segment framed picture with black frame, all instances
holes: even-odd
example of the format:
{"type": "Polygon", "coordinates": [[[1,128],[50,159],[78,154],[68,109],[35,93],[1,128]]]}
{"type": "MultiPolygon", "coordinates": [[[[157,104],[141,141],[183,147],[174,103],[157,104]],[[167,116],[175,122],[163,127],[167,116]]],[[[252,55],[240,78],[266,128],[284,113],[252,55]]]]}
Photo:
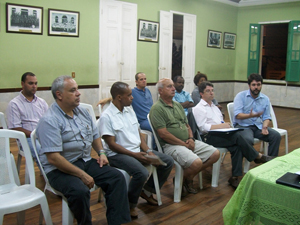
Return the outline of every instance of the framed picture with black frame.
{"type": "Polygon", "coordinates": [[[222,36],[222,32],[212,30],[208,30],[207,47],[216,48],[221,48],[221,42],[222,36]]]}
{"type": "Polygon", "coordinates": [[[75,37],[79,37],[80,12],[76,11],[71,11],[55,9],[48,9],[48,35],[50,36],[54,36],[75,37]]]}
{"type": "Polygon", "coordinates": [[[9,33],[35,34],[42,35],[43,33],[43,7],[16,4],[6,3],[6,32],[9,33]]]}
{"type": "Polygon", "coordinates": [[[138,26],[138,36],[137,40],[140,41],[154,42],[158,43],[159,27],[159,22],[150,21],[146,20],[139,19],[138,26]]]}
{"type": "Polygon", "coordinates": [[[236,34],[232,33],[224,32],[223,48],[226,49],[230,49],[234,50],[236,45],[236,34]]]}

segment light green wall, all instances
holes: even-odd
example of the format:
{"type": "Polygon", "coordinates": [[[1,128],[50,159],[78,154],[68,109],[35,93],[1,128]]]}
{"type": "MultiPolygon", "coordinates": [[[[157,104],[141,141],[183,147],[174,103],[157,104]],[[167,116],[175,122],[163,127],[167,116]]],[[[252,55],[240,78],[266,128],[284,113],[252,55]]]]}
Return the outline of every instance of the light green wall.
{"type": "Polygon", "coordinates": [[[10,88],[21,87],[20,82],[20,78],[23,73],[27,71],[33,71],[38,77],[39,86],[51,86],[52,81],[59,75],[70,75],[73,70],[76,74],[76,80],[80,85],[98,84],[99,38],[99,0],[93,0],[86,1],[80,0],[53,0],[49,1],[43,0],[33,0],[27,1],[15,0],[9,1],[10,3],[36,6],[40,6],[44,8],[43,35],[20,34],[12,33],[6,33],[6,20],[5,16],[6,8],[6,0],[0,0],[0,18],[1,22],[0,41],[0,78],[1,76],[0,88],[10,88]],[[80,11],[80,19],[79,38],[71,37],[66,37],[48,36],[48,8],[71,10],[72,11],[80,11]]]}
{"type": "Polygon", "coordinates": [[[255,23],[273,21],[296,20],[300,20],[300,2],[295,2],[293,3],[287,3],[268,5],[253,7],[245,7],[239,8],[238,13],[238,23],[237,30],[238,38],[236,55],[235,80],[246,80],[247,74],[248,53],[249,37],[249,23],[255,23]]]}
{"type": "MultiPolygon", "coordinates": [[[[79,85],[93,85],[98,84],[99,38],[99,0],[66,0],[62,1],[54,0],[49,1],[43,0],[29,0],[25,2],[20,0],[11,0],[10,3],[23,4],[44,7],[43,35],[37,35],[6,33],[5,5],[6,1],[0,0],[0,89],[20,87],[20,76],[26,71],[32,71],[38,76],[39,86],[50,86],[54,78],[63,74],[70,74],[74,70],[76,74],[76,80],[79,85]],[[47,36],[48,8],[80,11],[80,38],[47,36]]],[[[247,67],[248,35],[249,22],[299,19],[300,3],[279,4],[255,7],[239,8],[208,0],[125,0],[124,1],[138,4],[138,19],[159,21],[159,10],[171,11],[170,10],[197,15],[196,64],[195,72],[200,71],[206,73],[210,80],[245,80],[247,67]],[[237,45],[235,50],[207,48],[207,33],[209,29],[224,32],[237,33],[237,45]]],[[[156,82],[158,78],[159,43],[137,42],[137,71],[144,71],[147,75],[148,82],[156,82]]]]}

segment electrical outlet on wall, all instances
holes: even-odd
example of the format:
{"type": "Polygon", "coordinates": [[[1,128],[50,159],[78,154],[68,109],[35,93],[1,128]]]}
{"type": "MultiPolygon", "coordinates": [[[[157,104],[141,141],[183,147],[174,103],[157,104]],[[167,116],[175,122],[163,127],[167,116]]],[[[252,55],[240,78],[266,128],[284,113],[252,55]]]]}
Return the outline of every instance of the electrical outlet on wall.
{"type": "Polygon", "coordinates": [[[72,72],[72,78],[75,78],[75,72],[72,72]]]}

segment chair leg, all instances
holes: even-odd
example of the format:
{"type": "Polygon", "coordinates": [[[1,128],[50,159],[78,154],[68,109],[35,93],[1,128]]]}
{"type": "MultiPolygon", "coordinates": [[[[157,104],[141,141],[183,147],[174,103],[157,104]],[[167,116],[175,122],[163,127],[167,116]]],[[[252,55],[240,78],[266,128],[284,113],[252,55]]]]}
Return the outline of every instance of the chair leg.
{"type": "Polygon", "coordinates": [[[24,225],[25,223],[25,210],[17,212],[17,224],[20,225],[24,225]]]}
{"type": "Polygon", "coordinates": [[[249,161],[245,159],[244,162],[244,173],[247,173],[249,170],[250,166],[250,162],[249,161]]]}
{"type": "Polygon", "coordinates": [[[288,153],[288,135],[286,132],[285,139],[285,149],[287,155],[288,153]]]}
{"type": "Polygon", "coordinates": [[[222,164],[224,160],[227,152],[223,153],[222,156],[221,162],[222,164]]]}
{"type": "Polygon", "coordinates": [[[181,166],[175,161],[174,163],[175,165],[175,174],[174,191],[174,202],[180,202],[181,200],[182,185],[183,179],[183,170],[181,166]]]}
{"type": "MultiPolygon", "coordinates": [[[[45,221],[46,225],[53,225],[50,212],[48,204],[46,197],[45,195],[41,203],[41,210],[43,213],[43,214],[45,221]]],[[[41,222],[40,224],[42,224],[41,222]]]]}
{"type": "Polygon", "coordinates": [[[14,178],[17,185],[19,186],[20,185],[20,181],[16,167],[14,157],[11,153],[11,160],[13,171],[14,178]]]}
{"type": "Polygon", "coordinates": [[[62,224],[65,225],[73,225],[73,222],[74,218],[72,213],[69,207],[68,206],[67,200],[63,197],[62,200],[62,224]]]}
{"type": "Polygon", "coordinates": [[[157,200],[158,201],[158,205],[162,205],[162,203],[160,191],[158,180],[157,172],[156,167],[152,166],[152,174],[154,181],[155,188],[157,200]]]}
{"type": "Polygon", "coordinates": [[[220,170],[221,160],[221,154],[218,160],[218,161],[213,164],[212,177],[211,186],[214,187],[218,187],[218,183],[220,170]]]}
{"type": "Polygon", "coordinates": [[[19,175],[21,162],[22,158],[22,155],[18,154],[17,163],[17,171],[19,175]]]}
{"type": "Polygon", "coordinates": [[[199,174],[199,186],[202,191],[203,187],[202,176],[202,172],[199,172],[198,176],[199,174]]]}
{"type": "Polygon", "coordinates": [[[99,188],[98,199],[98,203],[101,202],[102,190],[103,189],[99,188]]]}

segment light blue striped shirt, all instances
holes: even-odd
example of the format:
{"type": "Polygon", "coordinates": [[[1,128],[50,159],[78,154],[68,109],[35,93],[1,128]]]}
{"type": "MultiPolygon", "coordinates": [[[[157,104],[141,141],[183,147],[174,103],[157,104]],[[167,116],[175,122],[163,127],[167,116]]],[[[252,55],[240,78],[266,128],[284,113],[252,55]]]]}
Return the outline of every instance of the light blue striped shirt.
{"type": "MultiPolygon", "coordinates": [[[[187,101],[195,103],[194,102],[192,98],[191,99],[190,93],[183,90],[180,93],[175,90],[175,95],[172,100],[177,102],[182,103],[187,101]]],[[[184,108],[185,113],[187,116],[188,112],[188,108],[184,108]]]]}

